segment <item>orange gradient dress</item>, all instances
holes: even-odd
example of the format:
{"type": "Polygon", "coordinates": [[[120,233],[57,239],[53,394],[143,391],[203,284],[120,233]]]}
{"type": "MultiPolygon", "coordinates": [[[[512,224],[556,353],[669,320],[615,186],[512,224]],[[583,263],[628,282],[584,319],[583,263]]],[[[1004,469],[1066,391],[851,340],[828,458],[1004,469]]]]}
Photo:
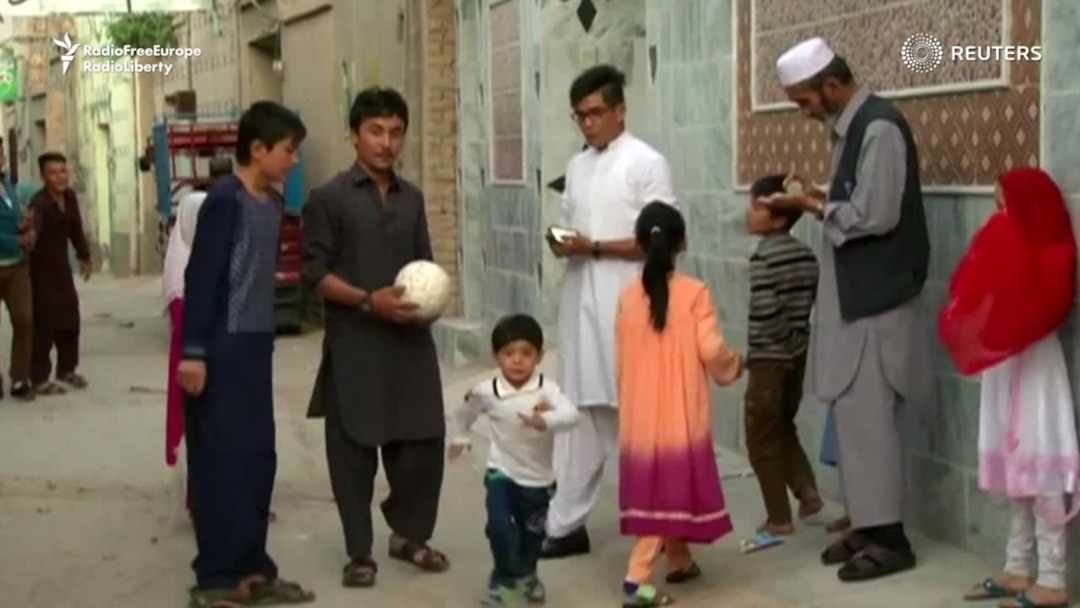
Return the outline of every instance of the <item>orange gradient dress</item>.
{"type": "Polygon", "coordinates": [[[732,532],[732,522],[726,508],[713,446],[708,380],[710,375],[720,386],[734,382],[740,374],[739,356],[724,342],[713,303],[704,282],[675,272],[671,278],[667,324],[662,332],[656,332],[651,325],[649,300],[639,280],[626,287],[620,298],[616,328],[619,423],[620,477],[619,493],[621,530],[624,535],[656,537],[693,543],[710,543],[732,532]]]}

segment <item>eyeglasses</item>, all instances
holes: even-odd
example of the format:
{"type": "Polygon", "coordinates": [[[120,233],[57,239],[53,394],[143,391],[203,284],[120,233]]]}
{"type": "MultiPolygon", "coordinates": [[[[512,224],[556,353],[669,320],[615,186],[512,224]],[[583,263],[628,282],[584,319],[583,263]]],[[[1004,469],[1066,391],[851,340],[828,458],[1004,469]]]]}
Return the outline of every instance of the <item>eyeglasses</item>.
{"type": "Polygon", "coordinates": [[[611,108],[603,107],[598,107],[582,111],[575,111],[571,112],[570,117],[574,122],[580,126],[602,119],[606,115],[611,112],[611,108]]]}

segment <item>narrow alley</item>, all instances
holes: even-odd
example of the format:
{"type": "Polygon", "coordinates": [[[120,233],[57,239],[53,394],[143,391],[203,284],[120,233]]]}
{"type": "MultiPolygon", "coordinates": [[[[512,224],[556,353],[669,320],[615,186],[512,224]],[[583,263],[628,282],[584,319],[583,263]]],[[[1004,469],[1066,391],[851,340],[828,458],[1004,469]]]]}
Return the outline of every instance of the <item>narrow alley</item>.
{"type": "MultiPolygon", "coordinates": [[[[86,392],[32,402],[0,401],[0,579],[5,590],[0,606],[39,608],[167,607],[184,605],[191,578],[192,532],[180,510],[178,478],[163,465],[164,375],[167,337],[164,320],[158,315],[158,280],[151,278],[121,281],[96,276],[83,288],[84,368],[92,387],[86,392]]],[[[436,541],[455,563],[446,575],[423,575],[383,558],[378,587],[370,591],[342,589],[339,573],[344,558],[340,529],[324,465],[322,426],[304,418],[321,336],[315,332],[278,341],[276,372],[279,468],[274,507],[279,519],[271,528],[271,546],[284,575],[313,587],[320,596],[315,606],[396,606],[412,608],[477,606],[489,564],[480,473],[484,450],[477,446],[472,463],[449,465],[436,541]]],[[[821,527],[806,527],[786,546],[747,556],[738,553],[738,540],[756,526],[760,508],[755,480],[737,476],[748,468],[740,457],[724,455],[722,467],[738,533],[697,554],[707,577],[676,592],[680,605],[739,608],[961,606],[960,593],[992,568],[955,548],[919,539],[920,568],[878,583],[844,587],[817,559],[825,535],[821,527]]],[[[618,537],[613,477],[594,523],[595,556],[543,564],[542,575],[548,583],[550,607],[616,606],[628,543],[618,537]]],[[[449,408],[486,369],[468,368],[444,373],[449,408]]],[[[0,335],[9,338],[5,319],[0,335]]],[[[387,531],[376,516],[381,536],[387,531]]]]}

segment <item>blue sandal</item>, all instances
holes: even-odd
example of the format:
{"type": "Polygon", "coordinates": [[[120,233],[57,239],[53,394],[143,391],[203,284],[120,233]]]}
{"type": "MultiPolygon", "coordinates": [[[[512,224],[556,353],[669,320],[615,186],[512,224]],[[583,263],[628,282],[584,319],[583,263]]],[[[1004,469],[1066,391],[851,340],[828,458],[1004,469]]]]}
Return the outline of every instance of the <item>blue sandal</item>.
{"type": "Polygon", "coordinates": [[[1015,597],[1019,594],[998,584],[993,578],[988,577],[980,583],[974,586],[965,594],[963,599],[967,601],[979,601],[995,599],[1011,598],[1015,597]]]}
{"type": "Polygon", "coordinates": [[[1027,596],[1026,592],[1021,592],[1005,602],[1002,602],[1001,606],[1009,608],[1069,608],[1069,603],[1055,604],[1037,604],[1027,596]]]}

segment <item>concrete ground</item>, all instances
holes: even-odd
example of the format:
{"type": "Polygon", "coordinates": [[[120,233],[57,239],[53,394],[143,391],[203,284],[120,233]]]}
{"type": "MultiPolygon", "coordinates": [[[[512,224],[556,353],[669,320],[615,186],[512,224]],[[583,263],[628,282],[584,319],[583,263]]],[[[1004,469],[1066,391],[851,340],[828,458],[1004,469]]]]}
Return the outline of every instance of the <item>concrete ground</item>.
{"type": "MultiPolygon", "coordinates": [[[[83,288],[83,369],[92,386],[87,392],[23,403],[3,400],[0,407],[0,608],[182,607],[191,581],[192,533],[180,511],[179,478],[163,465],[163,418],[167,334],[157,298],[158,281],[150,279],[119,281],[97,276],[83,288]]],[[[393,606],[412,608],[476,606],[489,567],[480,476],[483,450],[478,448],[472,461],[448,465],[436,544],[453,559],[453,568],[443,575],[425,575],[383,558],[378,586],[371,590],[345,590],[338,584],[344,557],[340,529],[324,465],[322,425],[304,418],[312,378],[318,362],[320,335],[313,333],[279,340],[276,365],[279,471],[274,506],[279,518],[271,530],[271,547],[284,575],[310,586],[319,593],[318,607],[393,606]]],[[[744,557],[737,546],[762,516],[755,481],[751,477],[726,480],[725,489],[738,533],[696,553],[706,578],[675,592],[681,606],[749,608],[814,607],[870,608],[963,606],[958,594],[992,569],[965,552],[917,538],[920,568],[883,582],[843,585],[817,559],[826,539],[821,527],[802,527],[797,537],[784,546],[744,557]]],[[[591,525],[596,553],[592,556],[543,564],[541,573],[548,585],[550,607],[567,608],[619,605],[619,589],[629,542],[618,535],[613,482],[609,481],[591,525]]],[[[447,403],[451,407],[485,370],[475,368],[445,372],[447,403]]],[[[726,475],[748,470],[744,459],[723,454],[720,467],[726,475]]],[[[6,360],[10,326],[4,321],[2,358],[6,360]]],[[[385,553],[385,540],[378,541],[376,558],[385,553]]],[[[379,520],[379,539],[388,533],[379,520]]]]}

